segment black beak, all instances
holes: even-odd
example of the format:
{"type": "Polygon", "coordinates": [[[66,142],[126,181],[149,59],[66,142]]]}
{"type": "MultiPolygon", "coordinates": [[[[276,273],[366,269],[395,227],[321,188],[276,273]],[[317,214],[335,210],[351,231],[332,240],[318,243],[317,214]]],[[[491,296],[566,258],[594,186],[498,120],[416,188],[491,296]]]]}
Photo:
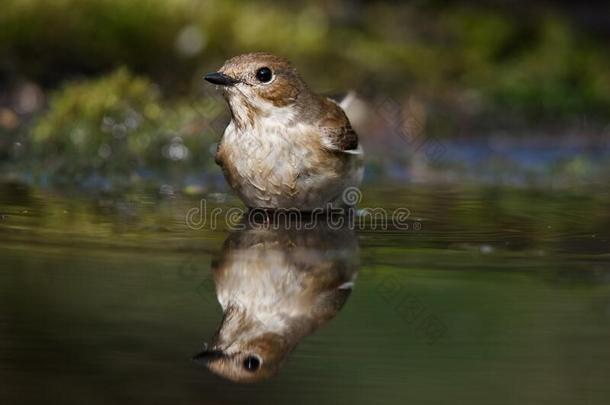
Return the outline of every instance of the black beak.
{"type": "Polygon", "coordinates": [[[214,84],[225,86],[231,86],[238,82],[238,81],[232,78],[231,77],[219,72],[212,72],[214,73],[209,73],[204,76],[205,80],[214,84]]]}
{"type": "Polygon", "coordinates": [[[205,350],[192,357],[192,359],[195,363],[206,365],[213,361],[224,357],[224,352],[220,350],[205,350]]]}

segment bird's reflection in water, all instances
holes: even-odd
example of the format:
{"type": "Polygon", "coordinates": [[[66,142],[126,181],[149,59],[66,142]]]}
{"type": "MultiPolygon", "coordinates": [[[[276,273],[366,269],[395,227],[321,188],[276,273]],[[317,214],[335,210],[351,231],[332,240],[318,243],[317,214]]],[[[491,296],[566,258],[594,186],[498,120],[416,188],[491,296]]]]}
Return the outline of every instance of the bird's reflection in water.
{"type": "Polygon", "coordinates": [[[244,225],[246,229],[232,233],[225,242],[218,262],[212,266],[217,298],[223,310],[222,321],[211,343],[194,360],[205,365],[214,373],[228,379],[239,382],[252,382],[266,379],[274,375],[300,340],[336,316],[350,295],[358,269],[358,243],[354,231],[345,227],[337,229],[324,221],[311,229],[296,229],[295,222],[282,224],[281,229],[275,229],[277,224],[244,225]]]}

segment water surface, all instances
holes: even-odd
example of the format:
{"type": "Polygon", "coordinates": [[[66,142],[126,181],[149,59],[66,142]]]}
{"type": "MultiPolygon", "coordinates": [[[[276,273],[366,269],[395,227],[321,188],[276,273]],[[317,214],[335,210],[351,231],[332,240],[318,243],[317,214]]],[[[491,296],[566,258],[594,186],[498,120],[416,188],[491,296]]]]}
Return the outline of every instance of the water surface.
{"type": "MultiPolygon", "coordinates": [[[[213,270],[233,257],[227,245],[251,252],[246,231],[232,231],[221,220],[216,228],[192,229],[185,224],[185,214],[206,197],[207,209],[240,206],[234,198],[219,194],[189,197],[143,190],[117,195],[40,191],[17,185],[0,186],[0,402],[5,403],[288,403],[337,403],[604,404],[610,396],[610,193],[600,188],[574,191],[471,187],[381,185],[364,189],[361,207],[410,210],[409,230],[379,221],[356,227],[352,235],[308,236],[273,234],[265,239],[260,256],[262,273],[269,257],[291,258],[296,274],[326,267],[326,274],[343,271],[325,285],[334,288],[353,277],[353,288],[320,323],[311,323],[273,376],[254,384],[237,384],[211,373],[207,368],[191,360],[213,337],[223,319],[213,270]],[[305,260],[296,253],[308,248],[305,260]]],[[[302,287],[310,296],[323,296],[327,287],[302,287]]],[[[249,257],[239,264],[246,269],[249,257]]],[[[255,282],[243,278],[245,286],[255,282]]]]}

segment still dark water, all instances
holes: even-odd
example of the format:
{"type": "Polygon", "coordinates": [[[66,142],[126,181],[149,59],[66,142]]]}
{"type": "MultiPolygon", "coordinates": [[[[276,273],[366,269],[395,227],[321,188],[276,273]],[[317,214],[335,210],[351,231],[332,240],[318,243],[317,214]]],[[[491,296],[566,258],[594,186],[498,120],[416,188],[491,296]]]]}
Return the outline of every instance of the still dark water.
{"type": "Polygon", "coordinates": [[[187,210],[199,206],[202,196],[188,197],[142,191],[119,196],[39,191],[16,185],[0,186],[0,403],[52,403],[71,404],[144,403],[151,404],[306,403],[608,404],[610,398],[610,196],[607,186],[573,191],[467,187],[380,186],[364,188],[360,208],[383,208],[388,217],[399,208],[408,208],[408,230],[380,217],[351,229],[334,229],[323,223],[311,230],[278,230],[253,227],[231,231],[223,220],[227,207],[240,207],[232,197],[216,194],[206,195],[206,210],[225,208],[213,230],[210,217],[200,230],[185,225],[187,210]],[[219,370],[235,379],[253,377],[241,368],[246,353],[262,356],[265,381],[242,385],[219,377],[190,358],[215,341],[233,354],[219,370]],[[240,318],[224,316],[218,299],[245,311],[240,318]]]}

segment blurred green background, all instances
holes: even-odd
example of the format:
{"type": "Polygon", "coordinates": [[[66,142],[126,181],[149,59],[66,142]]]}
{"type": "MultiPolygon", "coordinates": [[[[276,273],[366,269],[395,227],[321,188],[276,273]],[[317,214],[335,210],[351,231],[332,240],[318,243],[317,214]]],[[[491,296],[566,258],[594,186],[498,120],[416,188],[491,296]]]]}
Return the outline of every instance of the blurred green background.
{"type": "MultiPolygon", "coordinates": [[[[180,186],[197,188],[219,174],[210,154],[229,117],[219,95],[201,81],[204,73],[220,66],[224,60],[239,53],[264,50],[287,56],[316,91],[331,95],[354,89],[360,97],[350,115],[369,153],[368,177],[414,177],[418,150],[428,174],[433,165],[448,159],[453,169],[472,164],[467,156],[451,154],[460,146],[451,142],[466,139],[469,147],[495,135],[512,138],[537,136],[543,146],[563,144],[552,139],[575,137],[588,148],[608,149],[610,98],[610,7],[593,3],[502,1],[451,2],[433,1],[315,1],[293,4],[264,1],[176,0],[56,0],[4,0],[0,12],[0,162],[5,177],[19,177],[38,184],[56,183],[108,187],[163,177],[198,177],[180,186]],[[388,100],[397,107],[392,119],[379,113],[388,100]]],[[[561,157],[541,162],[566,176],[590,176],[601,171],[588,152],[565,150],[561,157]]],[[[523,151],[517,146],[510,158],[480,161],[479,166],[506,172],[507,166],[524,168],[523,151]]]]}

